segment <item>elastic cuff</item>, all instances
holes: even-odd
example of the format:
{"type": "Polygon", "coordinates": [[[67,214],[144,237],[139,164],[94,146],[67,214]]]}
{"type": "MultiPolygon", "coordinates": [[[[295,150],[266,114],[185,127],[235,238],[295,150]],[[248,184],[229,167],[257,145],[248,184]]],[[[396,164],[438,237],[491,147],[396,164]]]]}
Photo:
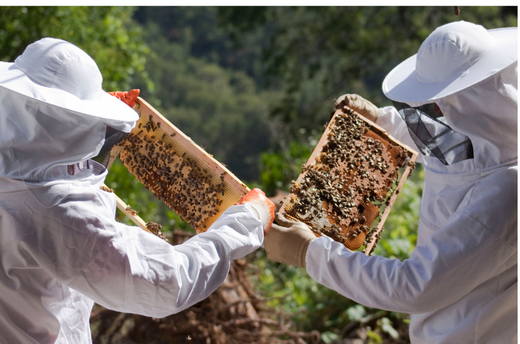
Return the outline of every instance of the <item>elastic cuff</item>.
{"type": "Polygon", "coordinates": [[[381,116],[382,110],[382,108],[379,108],[378,111],[377,115],[374,121],[375,124],[378,124],[380,118],[383,116],[381,116]]]}
{"type": "Polygon", "coordinates": [[[253,205],[249,204],[250,207],[253,211],[256,216],[256,218],[260,220],[260,216],[258,211],[253,205]]]}
{"type": "Polygon", "coordinates": [[[313,239],[308,240],[306,244],[302,247],[302,252],[299,256],[299,260],[301,260],[298,262],[300,267],[306,268],[306,257],[308,249],[309,246],[312,241],[316,239],[317,238],[313,238],[313,239]]]}

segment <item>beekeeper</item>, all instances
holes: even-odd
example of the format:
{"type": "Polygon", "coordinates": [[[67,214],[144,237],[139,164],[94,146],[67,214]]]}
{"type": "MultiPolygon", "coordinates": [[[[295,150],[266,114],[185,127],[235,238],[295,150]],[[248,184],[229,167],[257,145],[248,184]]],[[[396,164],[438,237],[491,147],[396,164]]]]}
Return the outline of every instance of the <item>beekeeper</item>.
{"type": "Polygon", "coordinates": [[[136,227],[128,226],[115,221],[116,202],[113,194],[99,189],[107,173],[104,166],[92,160],[100,152],[108,132],[129,133],[139,116],[131,108],[102,90],[102,76],[95,62],[78,47],[59,39],[45,38],[32,44],[12,63],[0,62],[0,343],[91,343],[89,317],[94,302],[113,310],[157,317],[163,317],[180,311],[206,298],[224,281],[233,259],[241,258],[259,247],[263,243],[264,231],[270,224],[267,214],[273,206],[258,189],[253,190],[237,205],[231,207],[204,233],[195,236],[182,245],[172,246],[161,239],[136,227]]]}
{"type": "Polygon", "coordinates": [[[288,221],[278,216],[266,239],[265,246],[268,256],[276,261],[305,267],[310,276],[320,283],[359,303],[370,307],[411,314],[410,335],[412,343],[516,343],[517,335],[517,44],[517,28],[486,30],[482,26],[462,21],[438,27],[422,44],[417,54],[401,63],[388,74],[383,83],[383,92],[396,106],[379,108],[357,95],[346,95],[340,99],[384,128],[393,136],[420,151],[425,174],[416,247],[408,259],[402,261],[350,251],[341,244],[326,237],[316,238],[304,224],[288,221]]]}

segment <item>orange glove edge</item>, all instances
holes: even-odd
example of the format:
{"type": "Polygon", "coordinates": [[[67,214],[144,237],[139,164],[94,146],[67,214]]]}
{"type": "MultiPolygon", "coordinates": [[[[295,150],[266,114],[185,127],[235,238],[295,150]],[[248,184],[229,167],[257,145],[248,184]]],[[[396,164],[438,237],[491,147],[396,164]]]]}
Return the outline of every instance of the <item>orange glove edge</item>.
{"type": "Polygon", "coordinates": [[[111,95],[119,99],[129,106],[133,108],[138,97],[140,93],[140,89],[133,89],[129,91],[121,91],[107,92],[111,95]]]}
{"type": "Polygon", "coordinates": [[[258,188],[254,188],[240,198],[237,204],[251,203],[249,204],[256,209],[260,216],[260,220],[264,226],[264,233],[267,234],[274,220],[275,214],[275,207],[273,202],[267,198],[265,194],[262,190],[258,188]]]}

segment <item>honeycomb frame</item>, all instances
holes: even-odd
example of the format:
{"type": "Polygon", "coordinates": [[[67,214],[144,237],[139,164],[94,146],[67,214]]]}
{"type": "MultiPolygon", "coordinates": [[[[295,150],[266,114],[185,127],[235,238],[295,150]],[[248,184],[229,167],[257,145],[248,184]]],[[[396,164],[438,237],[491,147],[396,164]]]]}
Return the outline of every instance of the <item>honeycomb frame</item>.
{"type": "Polygon", "coordinates": [[[118,155],[126,168],[149,190],[160,200],[187,222],[199,233],[207,230],[225,210],[237,202],[241,196],[248,192],[249,188],[234,175],[223,165],[176,127],[143,99],[139,97],[136,101],[134,108],[140,117],[134,128],[120,146],[115,147],[111,152],[109,167],[118,155]]]}
{"type": "Polygon", "coordinates": [[[296,181],[294,181],[289,194],[284,200],[279,211],[287,218],[301,221],[309,225],[316,236],[327,236],[343,244],[351,250],[356,250],[365,245],[363,252],[367,255],[371,254],[376,246],[390,211],[405,181],[414,168],[418,153],[389,135],[385,130],[357,113],[340,101],[336,108],[320,139],[296,181]]]}

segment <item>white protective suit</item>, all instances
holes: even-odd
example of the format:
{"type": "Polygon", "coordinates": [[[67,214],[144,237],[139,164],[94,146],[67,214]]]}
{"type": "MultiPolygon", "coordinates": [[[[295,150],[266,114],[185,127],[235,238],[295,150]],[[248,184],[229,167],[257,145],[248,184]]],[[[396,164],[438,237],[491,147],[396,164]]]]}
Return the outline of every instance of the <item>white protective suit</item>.
{"type": "MultiPolygon", "coordinates": [[[[237,205],[230,208],[204,233],[195,236],[182,245],[172,246],[159,238],[136,227],[128,226],[115,221],[116,202],[114,195],[99,189],[107,173],[95,175],[90,168],[71,177],[67,172],[67,166],[96,156],[102,145],[107,123],[118,129],[118,121],[82,115],[0,87],[0,344],[52,343],[69,344],[91,343],[89,317],[94,302],[113,310],[141,314],[146,316],[163,317],[183,310],[207,297],[223,282],[228,273],[232,260],[242,257],[259,247],[263,241],[263,226],[249,204],[237,205]]],[[[119,129],[128,131],[132,128],[119,121],[119,129]]]]}
{"type": "MultiPolygon", "coordinates": [[[[351,252],[342,245],[323,236],[310,243],[306,256],[308,274],[322,284],[359,303],[370,307],[412,314],[410,336],[413,343],[516,343],[517,337],[517,85],[517,62],[475,85],[436,101],[451,128],[469,137],[473,145],[474,158],[445,166],[437,158],[421,156],[425,172],[424,187],[420,210],[417,246],[409,258],[403,261],[374,256],[368,257],[360,252],[351,252]]],[[[382,108],[377,122],[393,136],[412,147],[416,147],[409,134],[405,123],[393,107],[382,108]]]]}

